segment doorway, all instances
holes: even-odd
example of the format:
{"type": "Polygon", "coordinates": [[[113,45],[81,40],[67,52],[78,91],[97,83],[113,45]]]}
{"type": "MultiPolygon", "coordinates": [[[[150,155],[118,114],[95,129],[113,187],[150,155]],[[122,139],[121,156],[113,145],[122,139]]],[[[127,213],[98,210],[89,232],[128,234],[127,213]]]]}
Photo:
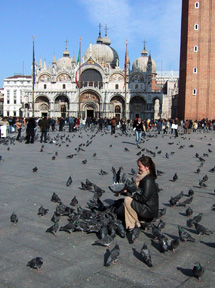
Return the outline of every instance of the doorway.
{"type": "Polygon", "coordinates": [[[87,110],[87,117],[89,117],[93,118],[94,116],[94,110],[87,110]]]}
{"type": "Polygon", "coordinates": [[[47,113],[45,112],[43,112],[41,113],[42,117],[47,117],[47,113]]]}

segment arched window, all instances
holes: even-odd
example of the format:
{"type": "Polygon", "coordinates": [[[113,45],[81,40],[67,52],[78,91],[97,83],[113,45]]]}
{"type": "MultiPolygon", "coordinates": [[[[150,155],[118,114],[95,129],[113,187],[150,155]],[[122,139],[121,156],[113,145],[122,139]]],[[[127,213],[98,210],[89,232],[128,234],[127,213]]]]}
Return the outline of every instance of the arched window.
{"type": "Polygon", "coordinates": [[[116,105],[118,106],[115,106],[115,113],[121,113],[121,109],[120,106],[116,105]]]}
{"type": "Polygon", "coordinates": [[[46,83],[45,85],[44,83],[44,89],[48,88],[47,87],[46,83]]]}
{"type": "Polygon", "coordinates": [[[198,9],[199,7],[199,2],[195,2],[195,8],[198,9]]]}
{"type": "Polygon", "coordinates": [[[194,30],[199,30],[199,25],[197,24],[194,25],[194,30]]]}
{"type": "Polygon", "coordinates": [[[194,88],[193,91],[193,95],[196,96],[197,94],[197,89],[194,88]]]}
{"type": "Polygon", "coordinates": [[[66,89],[66,84],[63,84],[63,89],[66,89]]]}
{"type": "Polygon", "coordinates": [[[117,83],[115,86],[115,89],[119,89],[119,85],[117,83]]]}

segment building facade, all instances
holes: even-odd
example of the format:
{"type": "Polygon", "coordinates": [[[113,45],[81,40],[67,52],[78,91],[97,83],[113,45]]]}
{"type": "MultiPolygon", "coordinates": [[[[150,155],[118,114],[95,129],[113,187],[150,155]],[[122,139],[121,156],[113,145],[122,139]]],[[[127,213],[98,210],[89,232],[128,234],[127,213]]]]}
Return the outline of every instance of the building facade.
{"type": "MultiPolygon", "coordinates": [[[[42,64],[42,59],[35,66],[35,76],[34,93],[32,93],[32,76],[15,76],[4,79],[4,116],[22,116],[26,117],[34,115],[36,117],[46,116],[51,117],[66,117],[70,116],[79,117],[116,117],[130,119],[134,119],[137,114],[144,119],[157,119],[162,117],[167,118],[171,118],[171,103],[170,94],[163,95],[160,81],[156,71],[156,64],[144,46],[140,56],[135,59],[131,65],[128,56],[127,61],[126,70],[119,67],[119,58],[115,49],[111,47],[111,42],[106,33],[104,38],[101,37],[101,31],[95,44],[90,44],[83,56],[80,63],[70,56],[67,45],[62,57],[56,60],[54,55],[51,65],[47,66],[45,60],[42,64]]],[[[165,75],[169,80],[173,79],[173,73],[169,76],[165,75]]],[[[162,81],[166,81],[165,77],[162,81]]]]}
{"type": "Polygon", "coordinates": [[[215,46],[215,2],[212,0],[183,0],[182,5],[181,41],[180,70],[180,83],[179,88],[178,115],[180,119],[185,119],[200,120],[204,118],[215,119],[215,81],[214,83],[215,76],[215,56],[214,52],[215,46]]]}

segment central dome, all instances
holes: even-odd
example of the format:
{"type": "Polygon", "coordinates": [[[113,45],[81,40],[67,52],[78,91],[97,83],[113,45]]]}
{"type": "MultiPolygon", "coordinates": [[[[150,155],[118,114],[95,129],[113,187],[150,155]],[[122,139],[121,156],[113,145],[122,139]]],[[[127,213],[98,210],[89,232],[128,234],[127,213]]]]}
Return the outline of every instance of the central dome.
{"type": "MultiPolygon", "coordinates": [[[[149,58],[148,53],[148,52],[145,48],[144,46],[144,50],[141,51],[141,56],[136,59],[133,63],[132,66],[132,70],[141,70],[142,72],[146,72],[147,70],[147,66],[149,58]]],[[[151,58],[152,66],[152,72],[153,74],[156,73],[156,64],[154,60],[152,59],[151,58]]]]}
{"type": "Polygon", "coordinates": [[[112,66],[116,66],[116,63],[119,58],[118,55],[115,50],[108,45],[102,43],[98,43],[96,44],[90,44],[84,55],[84,61],[87,61],[91,56],[97,63],[101,64],[105,62],[106,63],[111,65],[112,66]]]}
{"type": "Polygon", "coordinates": [[[70,54],[68,50],[67,51],[67,47],[63,54],[63,57],[59,58],[56,63],[57,63],[57,67],[59,68],[63,68],[63,67],[67,69],[71,69],[72,67],[72,57],[71,59],[70,54]]]}

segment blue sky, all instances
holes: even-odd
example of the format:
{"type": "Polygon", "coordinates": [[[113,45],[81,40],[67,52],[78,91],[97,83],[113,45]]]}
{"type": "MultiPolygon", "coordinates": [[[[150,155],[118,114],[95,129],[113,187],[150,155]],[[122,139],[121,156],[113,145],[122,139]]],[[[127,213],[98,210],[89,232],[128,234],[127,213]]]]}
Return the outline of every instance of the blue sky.
{"type": "Polygon", "coordinates": [[[143,47],[143,41],[146,40],[146,48],[151,54],[157,65],[157,71],[163,70],[179,70],[181,13],[181,0],[72,0],[0,0],[1,22],[0,69],[0,87],[3,87],[3,79],[18,73],[23,73],[26,75],[31,75],[32,52],[32,36],[35,35],[35,49],[36,61],[39,62],[39,59],[46,60],[47,65],[52,62],[53,54],[55,54],[56,60],[62,56],[66,43],[66,38],[68,41],[68,49],[71,55],[75,54],[76,60],[79,48],[79,37],[82,37],[82,57],[90,43],[95,43],[99,32],[98,24],[102,23],[102,37],[104,37],[104,28],[106,23],[108,28],[108,36],[111,40],[111,45],[118,53],[120,61],[119,62],[120,67],[124,68],[124,59],[126,43],[126,39],[128,39],[128,51],[131,64],[140,54],[143,47]]]}

